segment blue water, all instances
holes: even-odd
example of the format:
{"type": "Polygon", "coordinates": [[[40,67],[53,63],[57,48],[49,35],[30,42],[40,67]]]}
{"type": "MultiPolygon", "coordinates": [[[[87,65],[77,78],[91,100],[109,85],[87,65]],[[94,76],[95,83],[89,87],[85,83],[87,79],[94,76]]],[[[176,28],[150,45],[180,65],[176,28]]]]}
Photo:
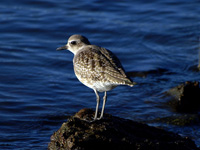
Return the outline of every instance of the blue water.
{"type": "MultiPolygon", "coordinates": [[[[152,120],[156,118],[177,115],[183,115],[173,112],[167,105],[163,105],[166,101],[162,93],[170,88],[188,80],[195,81],[200,81],[200,73],[193,70],[192,67],[198,65],[198,55],[200,31],[200,0],[173,0],[163,1],[155,0],[151,2],[147,1],[113,1],[109,0],[105,1],[83,1],[79,0],[75,1],[63,0],[59,1],[49,0],[22,0],[18,1],[6,0],[1,0],[0,7],[0,138],[0,149],[46,149],[51,136],[61,125],[68,117],[83,108],[91,108],[95,109],[96,101],[94,92],[80,83],[74,75],[72,62],[73,54],[67,51],[56,51],[56,48],[65,44],[69,36],[73,34],[80,34],[85,35],[89,39],[91,43],[105,47],[112,51],[118,56],[127,72],[147,71],[153,71],[157,73],[151,74],[144,78],[139,77],[131,78],[139,84],[131,88],[127,86],[120,86],[108,93],[108,99],[105,112],[113,115],[138,121],[152,120]]],[[[200,125],[180,126],[167,125],[162,123],[156,125],[184,136],[188,136],[194,140],[199,147],[200,145],[200,125]]]]}

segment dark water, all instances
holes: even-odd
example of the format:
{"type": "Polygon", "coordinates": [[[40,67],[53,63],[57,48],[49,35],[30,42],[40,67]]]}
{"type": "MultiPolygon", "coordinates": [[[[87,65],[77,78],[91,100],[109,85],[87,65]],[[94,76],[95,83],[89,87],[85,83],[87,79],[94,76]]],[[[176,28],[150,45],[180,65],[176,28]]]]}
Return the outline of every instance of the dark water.
{"type": "MultiPolygon", "coordinates": [[[[164,117],[178,115],[184,115],[173,112],[168,106],[163,104],[167,102],[162,93],[172,87],[189,80],[195,81],[200,81],[200,73],[192,70],[191,67],[197,65],[198,61],[198,50],[199,44],[198,39],[200,35],[200,0],[183,0],[155,1],[151,2],[147,1],[102,1],[70,1],[63,0],[59,1],[49,0],[22,0],[18,1],[6,0],[0,2],[0,138],[0,149],[46,149],[52,133],[58,129],[63,122],[67,120],[67,116],[71,115],[83,108],[95,108],[96,102],[94,92],[80,83],[74,75],[72,62],[73,54],[66,51],[61,52],[55,51],[56,48],[66,43],[68,37],[73,34],[77,33],[85,35],[94,44],[103,46],[113,51],[120,59],[126,71],[155,71],[164,70],[164,72],[149,75],[145,78],[136,77],[133,80],[139,83],[134,87],[122,86],[115,89],[108,93],[108,100],[105,111],[110,114],[138,121],[152,120],[159,117],[164,117]]],[[[184,126],[177,126],[160,123],[151,125],[162,127],[169,131],[177,133],[183,136],[188,136],[194,140],[199,147],[200,143],[200,129],[199,124],[184,126]]]]}

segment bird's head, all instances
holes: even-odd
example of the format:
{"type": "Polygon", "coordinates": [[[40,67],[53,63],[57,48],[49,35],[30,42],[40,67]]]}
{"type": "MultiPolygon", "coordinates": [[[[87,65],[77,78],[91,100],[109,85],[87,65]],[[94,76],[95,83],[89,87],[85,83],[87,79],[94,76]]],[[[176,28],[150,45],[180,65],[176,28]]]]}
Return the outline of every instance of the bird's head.
{"type": "Polygon", "coordinates": [[[72,52],[74,54],[75,54],[82,48],[87,45],[91,45],[88,39],[85,37],[81,35],[73,35],[69,37],[67,44],[63,46],[56,49],[57,50],[68,50],[72,52]]]}

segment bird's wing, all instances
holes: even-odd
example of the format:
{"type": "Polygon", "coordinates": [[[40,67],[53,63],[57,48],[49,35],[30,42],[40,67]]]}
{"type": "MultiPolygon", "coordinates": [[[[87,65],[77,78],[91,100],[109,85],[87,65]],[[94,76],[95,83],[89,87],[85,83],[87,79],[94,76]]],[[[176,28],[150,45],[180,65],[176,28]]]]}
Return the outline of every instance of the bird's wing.
{"type": "Polygon", "coordinates": [[[94,81],[113,82],[111,83],[120,84],[126,84],[132,86],[135,84],[127,77],[123,68],[118,58],[110,51],[104,48],[99,47],[97,46],[91,45],[84,48],[78,53],[75,55],[74,60],[74,68],[76,75],[79,74],[81,78],[89,78],[94,81]]]}
{"type": "Polygon", "coordinates": [[[127,76],[124,69],[116,55],[115,55],[110,51],[104,48],[99,48],[102,50],[100,50],[101,52],[109,62],[110,64],[105,72],[108,74],[106,75],[111,77],[109,78],[114,78],[114,80],[120,82],[118,83],[126,84],[132,86],[136,83],[133,83],[131,79],[127,77],[127,76]]]}

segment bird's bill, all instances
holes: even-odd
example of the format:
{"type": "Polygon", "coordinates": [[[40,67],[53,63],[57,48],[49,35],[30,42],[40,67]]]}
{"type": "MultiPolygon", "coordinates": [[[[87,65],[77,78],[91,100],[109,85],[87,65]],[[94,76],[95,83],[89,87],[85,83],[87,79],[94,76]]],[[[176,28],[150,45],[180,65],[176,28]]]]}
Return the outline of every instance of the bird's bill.
{"type": "Polygon", "coordinates": [[[57,51],[62,50],[67,50],[69,48],[67,47],[69,46],[65,45],[63,46],[62,46],[56,49],[57,51]]]}

